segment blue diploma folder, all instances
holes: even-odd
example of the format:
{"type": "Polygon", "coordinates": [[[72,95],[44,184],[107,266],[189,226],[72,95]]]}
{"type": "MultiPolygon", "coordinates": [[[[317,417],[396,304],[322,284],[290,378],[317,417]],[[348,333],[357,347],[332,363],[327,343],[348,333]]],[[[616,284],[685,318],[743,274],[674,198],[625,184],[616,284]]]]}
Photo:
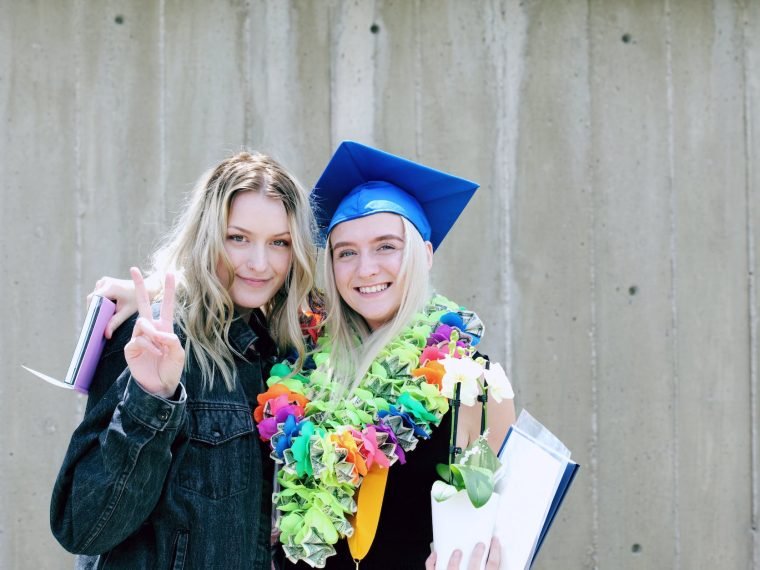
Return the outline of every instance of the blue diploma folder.
{"type": "Polygon", "coordinates": [[[502,544],[503,558],[501,568],[527,569],[532,566],[580,465],[570,459],[570,451],[550,432],[524,410],[516,424],[509,429],[498,455],[503,465],[503,475],[497,484],[497,490],[502,493],[500,508],[502,513],[497,521],[496,533],[502,544]]]}

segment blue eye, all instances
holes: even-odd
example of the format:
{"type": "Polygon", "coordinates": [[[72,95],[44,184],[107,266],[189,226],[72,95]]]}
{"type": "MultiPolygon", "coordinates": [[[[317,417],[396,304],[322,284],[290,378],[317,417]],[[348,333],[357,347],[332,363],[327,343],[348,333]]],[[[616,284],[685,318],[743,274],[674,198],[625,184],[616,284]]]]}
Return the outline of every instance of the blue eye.
{"type": "Polygon", "coordinates": [[[238,243],[242,243],[246,240],[245,236],[237,234],[232,234],[227,237],[228,240],[238,243]]]}
{"type": "Polygon", "coordinates": [[[278,247],[289,247],[291,243],[287,240],[283,239],[278,239],[273,241],[273,245],[277,246],[278,247]]]}
{"type": "Polygon", "coordinates": [[[354,255],[356,254],[354,252],[350,250],[345,249],[340,251],[339,251],[337,255],[338,258],[343,258],[354,255]]]}

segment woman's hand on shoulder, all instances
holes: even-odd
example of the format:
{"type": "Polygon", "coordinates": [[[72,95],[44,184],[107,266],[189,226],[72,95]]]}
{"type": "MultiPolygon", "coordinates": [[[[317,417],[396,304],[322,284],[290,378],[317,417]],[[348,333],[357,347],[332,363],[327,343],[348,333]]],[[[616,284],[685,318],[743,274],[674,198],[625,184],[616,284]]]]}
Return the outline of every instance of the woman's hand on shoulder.
{"type": "Polygon", "coordinates": [[[173,328],[173,312],[175,289],[174,276],[168,273],[165,278],[164,295],[158,319],[154,319],[151,308],[149,295],[142,277],[138,269],[132,267],[131,272],[139,317],[136,322],[130,342],[125,346],[124,354],[132,376],[147,392],[170,399],[177,389],[184,365],[185,352],[173,328]]]}
{"type": "MultiPolygon", "coordinates": [[[[116,304],[116,311],[108,323],[105,332],[105,337],[110,339],[114,331],[138,310],[134,282],[130,279],[118,279],[113,277],[105,276],[96,282],[94,290],[87,297],[88,304],[94,294],[113,300],[116,304]]],[[[160,289],[160,281],[157,276],[151,276],[144,280],[150,300],[154,298],[160,289]]]]}

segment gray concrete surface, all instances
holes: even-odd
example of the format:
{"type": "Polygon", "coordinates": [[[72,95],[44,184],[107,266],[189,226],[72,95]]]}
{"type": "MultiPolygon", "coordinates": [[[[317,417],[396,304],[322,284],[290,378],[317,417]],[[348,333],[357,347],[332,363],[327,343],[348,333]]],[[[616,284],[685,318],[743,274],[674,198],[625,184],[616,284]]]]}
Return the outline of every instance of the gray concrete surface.
{"type": "Polygon", "coordinates": [[[488,327],[485,352],[505,364],[516,388],[518,407],[525,407],[565,440],[583,467],[535,568],[668,569],[760,568],[759,510],[758,275],[760,124],[760,3],[753,0],[571,1],[468,0],[184,1],[0,0],[0,134],[1,225],[0,331],[0,569],[71,568],[74,559],[59,547],[48,531],[48,497],[69,437],[82,414],[84,398],[49,387],[22,372],[21,363],[63,375],[84,312],[84,297],[101,274],[125,275],[130,264],[143,262],[173,218],[185,193],[203,170],[228,153],[246,146],[274,154],[309,186],[340,140],[352,137],[480,181],[482,188],[435,258],[437,289],[480,312],[488,327]]]}

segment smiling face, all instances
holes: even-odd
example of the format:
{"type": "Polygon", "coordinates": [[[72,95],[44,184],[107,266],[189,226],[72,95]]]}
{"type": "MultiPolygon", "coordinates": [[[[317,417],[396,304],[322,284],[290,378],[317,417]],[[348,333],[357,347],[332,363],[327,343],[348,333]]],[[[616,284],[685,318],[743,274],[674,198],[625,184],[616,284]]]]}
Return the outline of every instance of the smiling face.
{"type": "Polygon", "coordinates": [[[255,191],[244,191],[237,194],[231,202],[228,223],[224,240],[224,248],[234,272],[234,279],[231,286],[224,262],[220,259],[217,265],[217,275],[222,283],[227,288],[235,306],[240,309],[250,309],[262,307],[271,300],[284,284],[291,267],[292,254],[290,230],[286,211],[282,201],[255,191]]]}
{"type": "MultiPolygon", "coordinates": [[[[355,311],[364,318],[370,328],[374,330],[390,321],[398,310],[406,291],[405,284],[400,276],[406,243],[403,224],[400,216],[390,213],[378,213],[372,215],[340,223],[331,231],[330,240],[332,252],[332,264],[336,287],[342,299],[355,311]]],[[[433,251],[429,248],[430,257],[433,251]]]]}

